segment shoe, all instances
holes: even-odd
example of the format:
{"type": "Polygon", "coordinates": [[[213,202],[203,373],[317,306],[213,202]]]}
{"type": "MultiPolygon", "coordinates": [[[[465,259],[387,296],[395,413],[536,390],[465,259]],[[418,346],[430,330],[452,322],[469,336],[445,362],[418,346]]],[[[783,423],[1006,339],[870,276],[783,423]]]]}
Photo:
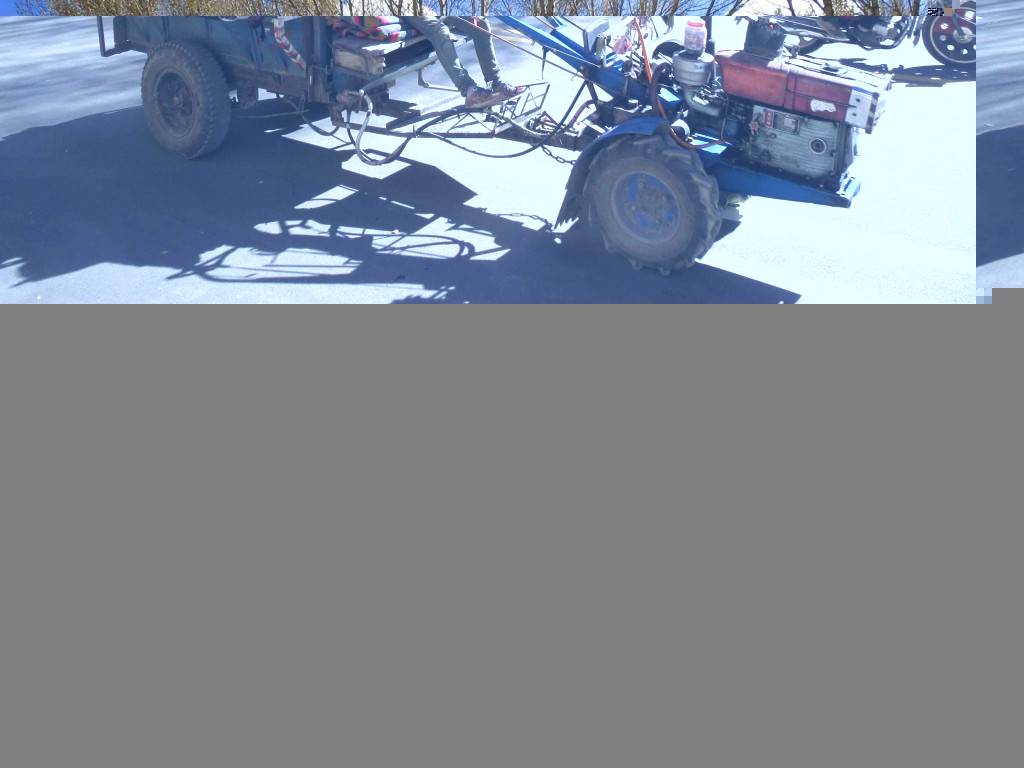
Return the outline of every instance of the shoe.
{"type": "Polygon", "coordinates": [[[499,80],[495,80],[491,85],[491,92],[495,94],[502,94],[505,99],[510,99],[520,95],[528,89],[524,86],[511,86],[499,80]]]}
{"type": "Polygon", "coordinates": [[[488,89],[477,86],[471,86],[466,95],[465,108],[470,109],[481,109],[489,107],[501,102],[505,97],[501,94],[496,94],[488,89]]]}
{"type": "Polygon", "coordinates": [[[468,90],[464,107],[470,109],[481,109],[489,107],[514,97],[525,91],[524,87],[513,88],[502,83],[497,83],[498,89],[494,90],[473,86],[468,90]]]}

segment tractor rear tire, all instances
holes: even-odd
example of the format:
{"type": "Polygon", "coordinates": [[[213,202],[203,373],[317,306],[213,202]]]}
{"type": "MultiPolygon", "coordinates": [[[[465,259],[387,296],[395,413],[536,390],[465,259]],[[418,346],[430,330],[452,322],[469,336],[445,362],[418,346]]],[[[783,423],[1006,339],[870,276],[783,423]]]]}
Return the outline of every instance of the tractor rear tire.
{"type": "Polygon", "coordinates": [[[148,57],[142,76],[142,101],[148,125],[158,143],[169,151],[186,159],[194,159],[216,150],[226,137],[231,118],[229,90],[223,70],[211,52],[200,44],[188,42],[168,42],[156,48],[148,57]]]}
{"type": "Polygon", "coordinates": [[[696,151],[669,144],[659,135],[622,138],[601,151],[593,162],[584,190],[588,223],[592,231],[600,233],[608,250],[625,256],[635,268],[648,267],[658,269],[665,275],[678,268],[691,266],[711,248],[721,228],[722,212],[717,181],[706,173],[696,151]]]}

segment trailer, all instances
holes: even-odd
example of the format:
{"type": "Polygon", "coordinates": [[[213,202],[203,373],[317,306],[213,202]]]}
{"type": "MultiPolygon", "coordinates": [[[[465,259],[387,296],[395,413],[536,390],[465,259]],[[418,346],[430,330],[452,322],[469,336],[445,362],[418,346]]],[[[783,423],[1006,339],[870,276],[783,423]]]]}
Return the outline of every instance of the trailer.
{"type": "MultiPolygon", "coordinates": [[[[428,83],[424,71],[438,59],[428,40],[408,30],[387,40],[343,34],[355,17],[260,17],[113,17],[110,47],[103,17],[96,19],[102,56],[134,50],[148,55],[142,78],[142,102],[150,130],[161,146],[189,160],[213,152],[225,139],[233,112],[254,107],[262,89],[290,103],[303,117],[314,104],[325,109],[334,129],[328,132],[307,120],[316,131],[335,135],[342,129],[363,162],[376,165],[394,161],[412,140],[430,138],[451,141],[500,138],[528,145],[524,151],[561,149],[576,153],[557,224],[582,218],[608,250],[625,256],[635,268],[652,267],[667,275],[704,257],[719,235],[724,220],[737,219],[740,203],[753,196],[843,208],[849,208],[861,185],[850,173],[859,134],[873,132],[883,112],[892,77],[832,66],[799,57],[771,18],[751,20],[744,50],[717,52],[707,30],[713,19],[689,20],[683,35],[648,40],[639,19],[594,19],[584,27],[565,17],[496,17],[502,25],[554,57],[549,65],[582,80],[576,98],[560,119],[545,112],[549,83],[530,83],[523,94],[483,110],[466,109],[454,88],[428,83]],[[417,103],[391,98],[395,83],[414,76],[428,99],[417,103]],[[388,155],[363,150],[362,139],[368,132],[400,138],[400,145],[388,155]],[[639,46],[620,46],[625,35],[633,35],[639,46]]],[[[471,38],[458,34],[452,44],[464,46],[471,38]]],[[[516,43],[487,29],[500,43],[516,43]]]]}

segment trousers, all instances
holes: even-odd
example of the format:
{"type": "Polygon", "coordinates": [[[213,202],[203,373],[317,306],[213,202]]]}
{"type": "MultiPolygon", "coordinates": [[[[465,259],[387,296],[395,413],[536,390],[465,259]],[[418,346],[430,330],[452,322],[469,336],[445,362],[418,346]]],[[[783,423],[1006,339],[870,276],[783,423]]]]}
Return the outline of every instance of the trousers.
{"type": "Polygon", "coordinates": [[[478,84],[461,63],[449,35],[449,28],[458,34],[463,34],[472,38],[480,66],[486,83],[490,84],[500,80],[500,70],[490,34],[490,27],[486,19],[481,17],[477,19],[478,26],[473,24],[473,17],[446,16],[442,19],[435,17],[403,17],[403,21],[427,37],[437,53],[438,61],[456,87],[465,96],[470,88],[478,84]]]}

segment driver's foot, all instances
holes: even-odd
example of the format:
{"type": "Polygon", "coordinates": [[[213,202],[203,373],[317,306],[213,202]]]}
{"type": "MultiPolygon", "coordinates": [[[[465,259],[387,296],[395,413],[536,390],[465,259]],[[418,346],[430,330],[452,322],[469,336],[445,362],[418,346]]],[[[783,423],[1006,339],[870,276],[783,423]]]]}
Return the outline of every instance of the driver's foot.
{"type": "Polygon", "coordinates": [[[495,80],[491,85],[491,92],[497,94],[503,94],[504,99],[510,99],[520,95],[528,89],[524,86],[512,86],[500,80],[495,80]]]}
{"type": "Polygon", "coordinates": [[[468,109],[483,109],[505,101],[518,95],[524,91],[524,87],[514,88],[499,82],[500,89],[492,90],[476,86],[472,86],[467,93],[464,107],[468,109]]]}

